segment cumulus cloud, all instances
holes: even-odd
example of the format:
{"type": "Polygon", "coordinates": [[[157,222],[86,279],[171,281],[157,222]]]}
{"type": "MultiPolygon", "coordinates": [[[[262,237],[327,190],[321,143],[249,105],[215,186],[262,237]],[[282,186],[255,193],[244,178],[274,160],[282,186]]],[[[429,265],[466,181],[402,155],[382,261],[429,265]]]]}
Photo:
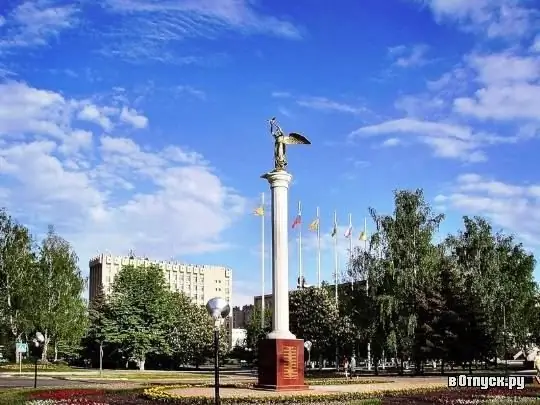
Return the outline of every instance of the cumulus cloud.
{"type": "MultiPolygon", "coordinates": [[[[487,147],[500,144],[511,144],[529,140],[539,136],[540,130],[540,57],[535,51],[536,38],[532,44],[522,48],[516,46],[489,52],[485,46],[482,52],[476,51],[467,54],[448,71],[442,73],[439,78],[427,80],[425,90],[415,94],[401,94],[394,102],[398,117],[359,128],[348,135],[351,139],[381,135],[408,141],[399,144],[422,143],[430,148],[435,156],[471,162],[480,162],[488,159],[487,147]],[[492,125],[500,121],[505,125],[492,125]]],[[[464,28],[470,23],[483,24],[488,40],[519,15],[525,16],[525,12],[516,2],[504,0],[463,2],[459,0],[425,0],[426,4],[430,7],[441,22],[454,21],[464,28]]],[[[406,46],[390,48],[389,53],[394,59],[411,51],[406,46]]],[[[523,42],[531,43],[530,36],[523,34],[523,42]]],[[[529,9],[526,14],[530,17],[535,13],[529,9]]]]}
{"type": "Polygon", "coordinates": [[[138,128],[147,125],[148,119],[128,106],[116,110],[105,105],[91,105],[88,101],[67,98],[53,91],[35,88],[23,83],[12,82],[0,85],[0,136],[7,141],[0,151],[0,176],[10,184],[9,193],[0,192],[0,205],[5,206],[21,220],[44,228],[51,222],[72,242],[84,261],[97,250],[126,251],[131,248],[158,257],[168,257],[183,254],[208,252],[226,248],[230,245],[220,236],[244,210],[244,198],[224,184],[200,154],[173,144],[162,149],[145,149],[132,139],[120,136],[97,135],[79,126],[83,117],[102,125],[105,115],[110,121],[111,127],[119,127],[123,120],[138,128]]]}
{"type": "Polygon", "coordinates": [[[507,232],[513,233],[532,247],[537,247],[540,243],[540,184],[515,184],[504,182],[474,173],[460,175],[452,184],[449,191],[436,197],[437,204],[442,204],[447,207],[471,215],[481,215],[490,219],[496,227],[501,227],[507,232]]]}
{"type": "Polygon", "coordinates": [[[451,22],[466,31],[477,33],[488,38],[493,38],[513,40],[525,36],[537,27],[537,18],[538,12],[533,8],[528,8],[526,2],[512,0],[413,0],[422,3],[429,7],[438,22],[451,22]]]}
{"type": "Polygon", "coordinates": [[[30,0],[24,1],[14,8],[4,17],[0,17],[0,24],[7,32],[3,39],[0,39],[0,49],[11,49],[21,47],[29,47],[46,45],[50,39],[55,37],[63,31],[74,27],[77,23],[77,15],[79,11],[75,5],[66,5],[59,1],[47,0],[30,0]]]}
{"type": "Polygon", "coordinates": [[[479,87],[472,96],[455,98],[454,103],[454,108],[456,112],[483,119],[506,120],[513,120],[520,119],[536,121],[540,120],[538,113],[540,109],[540,57],[535,55],[522,56],[507,52],[495,54],[485,55],[475,55],[469,58],[470,65],[476,73],[479,87]]]}

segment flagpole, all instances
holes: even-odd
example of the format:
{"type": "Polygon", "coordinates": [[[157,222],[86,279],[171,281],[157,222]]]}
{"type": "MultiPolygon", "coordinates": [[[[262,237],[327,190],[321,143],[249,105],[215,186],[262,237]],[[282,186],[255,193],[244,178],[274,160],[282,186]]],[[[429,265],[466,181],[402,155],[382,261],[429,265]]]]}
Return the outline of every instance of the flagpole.
{"type": "MultiPolygon", "coordinates": [[[[335,270],[334,274],[335,292],[335,299],[336,307],[338,307],[338,258],[337,239],[338,235],[337,228],[337,211],[334,211],[334,258],[335,270]]],[[[339,370],[339,353],[337,341],[336,340],[335,356],[336,366],[336,370],[340,371],[339,370]]]]}
{"type": "Polygon", "coordinates": [[[353,228],[352,221],[352,215],[350,212],[349,217],[349,227],[350,231],[349,236],[349,272],[350,272],[349,276],[351,280],[351,287],[353,287],[354,283],[353,284],[352,269],[352,260],[353,256],[352,252],[353,246],[353,241],[352,226],[353,228]]]}
{"type": "MultiPolygon", "coordinates": [[[[334,259],[335,271],[334,275],[335,289],[335,298],[336,306],[338,303],[338,260],[337,239],[337,231],[334,237],[334,259]]],[[[336,229],[337,227],[337,213],[335,210],[334,215],[334,225],[336,229]]]]}
{"type": "Polygon", "coordinates": [[[265,203],[264,192],[261,195],[261,206],[263,210],[263,215],[261,215],[261,327],[263,331],[265,327],[265,226],[264,203],[265,203]]]}
{"type": "Polygon", "coordinates": [[[319,289],[321,286],[321,248],[320,227],[320,213],[319,208],[318,206],[316,211],[317,229],[317,283],[319,289]]]}
{"type": "Polygon", "coordinates": [[[302,258],[302,229],[301,208],[301,203],[299,200],[298,205],[298,215],[300,218],[299,228],[298,233],[298,261],[299,271],[298,269],[299,275],[299,287],[302,288],[303,286],[303,279],[302,258]]]}
{"type": "MultiPolygon", "coordinates": [[[[366,295],[370,296],[369,295],[369,272],[366,271],[365,266],[365,262],[367,251],[368,242],[367,231],[367,219],[365,216],[364,221],[364,269],[366,276],[366,295]]],[[[367,370],[371,372],[371,346],[370,341],[368,341],[367,346],[367,370]]]]}

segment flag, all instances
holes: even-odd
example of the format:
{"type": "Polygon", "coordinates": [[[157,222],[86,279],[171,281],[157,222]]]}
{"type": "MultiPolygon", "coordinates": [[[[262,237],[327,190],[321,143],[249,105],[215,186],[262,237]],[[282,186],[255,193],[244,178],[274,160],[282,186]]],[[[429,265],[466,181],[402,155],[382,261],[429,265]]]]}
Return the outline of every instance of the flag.
{"type": "Polygon", "coordinates": [[[298,214],[295,219],[292,225],[293,230],[296,226],[301,224],[301,216],[302,215],[298,214]]]}
{"type": "Polygon", "coordinates": [[[348,238],[351,236],[352,232],[352,225],[349,225],[349,226],[346,231],[344,235],[347,239],[348,238]]]}
{"type": "Polygon", "coordinates": [[[263,206],[258,206],[253,212],[254,215],[259,216],[264,216],[265,213],[264,208],[263,206]]]}
{"type": "Polygon", "coordinates": [[[319,227],[319,218],[317,218],[311,222],[309,226],[309,230],[312,231],[318,231],[319,227]]]}
{"type": "Polygon", "coordinates": [[[334,237],[337,235],[337,224],[338,223],[334,222],[333,230],[332,231],[331,236],[334,237]]]}
{"type": "Polygon", "coordinates": [[[359,240],[363,241],[366,241],[367,239],[367,233],[364,231],[363,231],[360,233],[359,240]]]}

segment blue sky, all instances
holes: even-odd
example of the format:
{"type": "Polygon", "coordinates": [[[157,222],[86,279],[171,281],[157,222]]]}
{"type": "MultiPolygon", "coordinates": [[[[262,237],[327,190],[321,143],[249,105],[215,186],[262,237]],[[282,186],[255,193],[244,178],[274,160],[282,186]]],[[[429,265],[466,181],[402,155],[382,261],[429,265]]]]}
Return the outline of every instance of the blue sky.
{"type": "MultiPolygon", "coordinates": [[[[6,0],[0,6],[0,203],[40,236],[51,222],[74,245],[86,273],[88,258],[102,250],[124,255],[132,248],[137,254],[166,259],[173,257],[189,262],[227,265],[234,269],[234,304],[243,304],[260,291],[260,221],[251,214],[267,185],[259,176],[272,168],[272,141],[266,121],[275,114],[285,131],[303,132],[314,145],[289,149],[289,168],[294,177],[290,192],[290,222],[301,199],[304,219],[304,270],[308,282],[315,282],[315,239],[306,226],[320,206],[323,237],[323,278],[331,278],[332,256],[329,234],[335,209],[340,226],[340,264],[345,264],[347,242],[342,235],[351,212],[357,238],[369,205],[384,213],[392,208],[392,189],[423,187],[432,206],[448,215],[441,232],[456,231],[462,215],[486,215],[496,227],[515,234],[533,251],[540,244],[540,180],[537,161],[540,118],[540,11],[534,1],[500,0],[439,0],[337,1],[333,2],[265,0],[106,0],[100,1],[6,0]]],[[[290,231],[290,284],[297,275],[296,232],[290,231]]],[[[267,287],[271,278],[267,261],[267,287]]]]}

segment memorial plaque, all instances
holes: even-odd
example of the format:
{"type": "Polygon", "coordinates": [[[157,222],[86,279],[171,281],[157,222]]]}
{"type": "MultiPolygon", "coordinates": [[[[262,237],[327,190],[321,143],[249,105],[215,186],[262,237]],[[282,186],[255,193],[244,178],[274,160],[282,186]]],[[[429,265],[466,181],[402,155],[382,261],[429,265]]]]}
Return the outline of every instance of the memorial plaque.
{"type": "Polygon", "coordinates": [[[283,349],[283,357],[284,361],[283,372],[283,379],[295,379],[298,377],[297,360],[297,347],[293,346],[284,346],[283,349]]]}

